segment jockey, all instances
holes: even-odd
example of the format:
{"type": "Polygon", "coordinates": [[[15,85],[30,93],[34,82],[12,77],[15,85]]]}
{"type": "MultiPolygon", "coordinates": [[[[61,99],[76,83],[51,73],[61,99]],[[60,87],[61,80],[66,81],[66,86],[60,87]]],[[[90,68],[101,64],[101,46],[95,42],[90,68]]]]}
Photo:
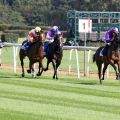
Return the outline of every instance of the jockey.
{"type": "Polygon", "coordinates": [[[44,44],[44,51],[46,55],[47,49],[46,51],[48,44],[50,44],[54,42],[54,38],[57,34],[61,34],[60,30],[59,30],[58,26],[54,26],[47,32],[46,36],[46,40],[44,44]]]}
{"type": "Polygon", "coordinates": [[[118,37],[118,34],[119,32],[117,27],[114,27],[112,28],[105,33],[105,41],[108,46],[110,46],[112,41],[114,40],[114,38],[118,37]]]}
{"type": "Polygon", "coordinates": [[[114,27],[112,28],[105,33],[105,42],[106,44],[104,52],[106,53],[102,53],[106,55],[107,53],[107,49],[108,51],[109,46],[111,46],[112,41],[116,38],[118,37],[119,31],[117,27],[114,27]]]}
{"type": "Polygon", "coordinates": [[[29,32],[30,42],[35,42],[35,40],[39,37],[41,30],[41,28],[39,27],[35,27],[35,29],[33,29],[29,32]]]}
{"type": "Polygon", "coordinates": [[[41,28],[39,27],[35,27],[35,29],[30,30],[28,37],[27,35],[27,40],[23,42],[22,46],[20,47],[23,49],[26,51],[27,51],[30,45],[37,40],[40,34],[41,30],[41,28]]]}
{"type": "Polygon", "coordinates": [[[53,26],[47,33],[46,38],[51,44],[54,40],[55,35],[59,32],[59,30],[57,26],[53,26]]]}

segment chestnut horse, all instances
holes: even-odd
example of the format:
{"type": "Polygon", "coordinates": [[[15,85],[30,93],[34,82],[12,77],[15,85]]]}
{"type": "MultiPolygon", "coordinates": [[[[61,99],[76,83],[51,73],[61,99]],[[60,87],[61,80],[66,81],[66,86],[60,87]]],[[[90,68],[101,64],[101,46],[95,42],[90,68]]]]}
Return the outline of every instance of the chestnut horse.
{"type": "Polygon", "coordinates": [[[96,60],[96,64],[98,68],[98,74],[100,82],[100,84],[102,84],[102,80],[104,80],[104,75],[107,68],[109,64],[114,68],[116,75],[116,79],[119,79],[120,75],[120,53],[119,48],[120,42],[118,38],[116,38],[112,41],[111,46],[108,47],[107,54],[104,56],[100,56],[101,51],[105,48],[103,47],[98,48],[94,55],[93,56],[93,61],[94,63],[96,60]],[[104,65],[103,70],[102,72],[102,65],[102,64],[104,65]],[[117,67],[114,65],[117,64],[118,68],[118,69],[117,71],[117,67]],[[102,73],[102,77],[101,74],[101,72],[102,73]]]}
{"type": "MultiPolygon", "coordinates": [[[[26,76],[25,75],[24,70],[24,58],[27,56],[29,59],[29,70],[26,71],[29,73],[31,73],[31,69],[33,74],[34,72],[33,64],[37,62],[39,63],[39,69],[42,68],[43,70],[43,63],[42,65],[43,57],[43,42],[45,38],[45,33],[43,32],[41,32],[39,36],[36,40],[36,41],[31,44],[27,52],[28,53],[24,52],[26,51],[20,48],[19,54],[20,62],[21,60],[22,73],[22,77],[26,76]]],[[[40,70],[38,74],[42,74],[40,72],[40,70]]]]}

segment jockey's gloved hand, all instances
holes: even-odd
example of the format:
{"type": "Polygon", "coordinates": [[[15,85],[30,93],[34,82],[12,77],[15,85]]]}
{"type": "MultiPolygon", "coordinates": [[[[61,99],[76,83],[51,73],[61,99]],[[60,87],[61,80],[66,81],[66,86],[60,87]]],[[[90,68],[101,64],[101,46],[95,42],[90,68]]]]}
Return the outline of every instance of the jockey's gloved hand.
{"type": "Polygon", "coordinates": [[[54,39],[52,39],[48,41],[50,42],[48,43],[52,43],[54,40],[54,39]]]}
{"type": "Polygon", "coordinates": [[[107,43],[108,46],[112,45],[110,44],[112,43],[107,43]]]}

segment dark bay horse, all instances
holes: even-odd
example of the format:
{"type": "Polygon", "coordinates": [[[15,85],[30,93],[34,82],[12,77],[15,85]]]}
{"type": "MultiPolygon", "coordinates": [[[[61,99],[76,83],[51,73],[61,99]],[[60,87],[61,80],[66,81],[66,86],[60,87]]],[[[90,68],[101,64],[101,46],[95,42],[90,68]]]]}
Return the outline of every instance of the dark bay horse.
{"type": "MultiPolygon", "coordinates": [[[[31,70],[33,74],[34,72],[34,68],[33,67],[34,63],[38,62],[39,64],[39,71],[41,67],[43,70],[43,63],[42,65],[43,57],[43,42],[45,38],[45,33],[43,32],[41,32],[39,36],[34,43],[30,44],[32,45],[30,46],[28,51],[27,52],[27,53],[22,49],[20,47],[19,56],[21,62],[22,72],[22,76],[23,78],[25,74],[24,71],[24,58],[27,56],[29,59],[29,70],[26,71],[29,73],[31,73],[31,70]]],[[[40,74],[40,71],[37,73],[40,74]]]]}
{"type": "Polygon", "coordinates": [[[61,63],[61,62],[63,55],[63,48],[62,50],[63,46],[62,35],[56,35],[54,38],[54,42],[48,45],[47,50],[48,48],[46,55],[47,61],[47,65],[45,69],[43,70],[46,71],[47,71],[49,66],[49,64],[51,61],[53,66],[54,72],[53,79],[58,79],[57,71],[59,66],[61,63]]]}
{"type": "Polygon", "coordinates": [[[118,38],[117,38],[113,40],[111,44],[112,45],[108,47],[107,54],[104,56],[100,56],[100,52],[102,51],[104,47],[102,47],[98,48],[94,55],[93,56],[93,62],[97,61],[96,62],[96,64],[98,68],[98,74],[100,82],[100,84],[102,84],[102,80],[104,80],[104,75],[107,68],[109,64],[114,68],[116,75],[116,79],[119,79],[120,75],[120,53],[119,48],[120,42],[118,38]],[[103,70],[102,72],[102,64],[104,65],[103,70]],[[118,67],[118,70],[117,67],[115,65],[116,63],[118,67]]]}

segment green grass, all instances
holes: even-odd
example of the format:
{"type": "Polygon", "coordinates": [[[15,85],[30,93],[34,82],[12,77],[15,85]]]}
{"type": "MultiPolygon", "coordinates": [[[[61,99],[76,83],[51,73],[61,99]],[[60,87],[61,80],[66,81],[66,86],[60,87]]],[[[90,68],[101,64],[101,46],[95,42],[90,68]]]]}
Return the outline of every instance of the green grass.
{"type": "Polygon", "coordinates": [[[59,75],[59,80],[57,81],[52,79],[52,76],[47,73],[44,73],[41,77],[33,78],[29,75],[25,75],[27,76],[25,78],[21,78],[19,73],[15,75],[12,72],[8,71],[0,70],[0,120],[28,120],[26,119],[33,120],[119,120],[120,118],[120,82],[116,80],[107,80],[103,81],[103,85],[99,85],[99,83],[98,79],[94,78],[87,78],[83,77],[82,76],[80,80],[77,79],[73,76],[59,75]]]}

